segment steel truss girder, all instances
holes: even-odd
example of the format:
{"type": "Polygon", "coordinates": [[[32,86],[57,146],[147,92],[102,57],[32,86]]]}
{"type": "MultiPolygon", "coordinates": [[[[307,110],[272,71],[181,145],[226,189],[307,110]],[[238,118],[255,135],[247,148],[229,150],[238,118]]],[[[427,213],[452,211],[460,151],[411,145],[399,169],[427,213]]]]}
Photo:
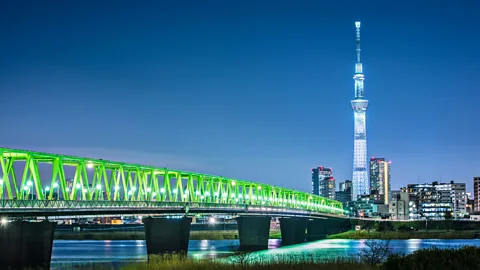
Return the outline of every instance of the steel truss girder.
{"type": "MultiPolygon", "coordinates": [[[[343,208],[340,202],[307,193],[270,185],[205,174],[111,161],[37,152],[4,148],[0,148],[0,199],[24,201],[35,201],[40,205],[47,202],[50,207],[57,203],[59,208],[67,202],[71,203],[76,201],[91,202],[93,208],[95,203],[118,203],[127,202],[150,203],[196,203],[282,207],[323,213],[343,215],[343,208]],[[47,185],[40,179],[39,164],[51,164],[51,179],[47,185]],[[13,164],[24,162],[22,181],[18,185],[13,164]],[[65,168],[75,168],[73,181],[67,181],[65,168]]],[[[12,204],[12,207],[22,207],[18,204],[12,204]]]]}

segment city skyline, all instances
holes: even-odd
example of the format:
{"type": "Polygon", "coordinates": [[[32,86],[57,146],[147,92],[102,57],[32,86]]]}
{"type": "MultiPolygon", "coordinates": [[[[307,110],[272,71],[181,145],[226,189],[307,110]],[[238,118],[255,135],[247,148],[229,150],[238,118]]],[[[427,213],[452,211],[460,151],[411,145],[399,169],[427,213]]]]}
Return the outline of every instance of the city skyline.
{"type": "Polygon", "coordinates": [[[475,26],[475,1],[453,4],[437,3],[434,11],[428,4],[407,1],[397,5],[378,1],[359,4],[352,1],[349,8],[332,15],[342,4],[305,3],[300,5],[281,3],[275,4],[247,2],[240,6],[218,2],[209,5],[155,4],[135,7],[57,2],[48,4],[25,6],[15,2],[2,3],[0,31],[8,40],[0,45],[0,94],[7,132],[0,132],[0,141],[2,146],[170,167],[278,185],[309,192],[311,188],[309,169],[321,164],[333,168],[337,181],[352,179],[352,118],[350,106],[354,57],[353,22],[360,21],[364,27],[362,56],[368,64],[364,71],[367,78],[368,97],[372,102],[369,112],[369,156],[385,156],[393,161],[392,191],[410,183],[447,182],[451,180],[467,183],[467,190],[472,190],[474,176],[480,175],[476,154],[480,149],[477,123],[480,119],[475,102],[479,96],[480,81],[477,77],[480,41],[475,26]],[[237,17],[228,16],[235,10],[237,17]]]}

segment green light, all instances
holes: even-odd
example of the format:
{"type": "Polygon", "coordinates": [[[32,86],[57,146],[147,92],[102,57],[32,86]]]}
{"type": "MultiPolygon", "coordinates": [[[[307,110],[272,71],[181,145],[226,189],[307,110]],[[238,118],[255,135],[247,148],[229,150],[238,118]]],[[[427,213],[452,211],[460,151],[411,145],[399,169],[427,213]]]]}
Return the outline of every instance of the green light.
{"type": "Polygon", "coordinates": [[[289,208],[297,208],[312,211],[342,215],[344,213],[342,204],[336,201],[307,193],[275,186],[217,176],[163,168],[103,160],[11,149],[5,148],[0,148],[0,170],[3,174],[0,180],[0,197],[9,200],[23,200],[27,195],[22,189],[35,196],[29,198],[65,201],[149,201],[157,195],[154,201],[161,202],[194,202],[232,204],[240,204],[277,206],[289,208]],[[17,162],[23,162],[31,165],[23,166],[22,179],[17,181],[10,168],[17,162]],[[38,164],[49,164],[51,168],[48,185],[46,179],[41,180],[38,164]],[[185,196],[189,194],[194,194],[197,196],[185,196]],[[72,182],[66,181],[73,178],[72,182]],[[52,190],[55,189],[55,195],[52,190]]]}

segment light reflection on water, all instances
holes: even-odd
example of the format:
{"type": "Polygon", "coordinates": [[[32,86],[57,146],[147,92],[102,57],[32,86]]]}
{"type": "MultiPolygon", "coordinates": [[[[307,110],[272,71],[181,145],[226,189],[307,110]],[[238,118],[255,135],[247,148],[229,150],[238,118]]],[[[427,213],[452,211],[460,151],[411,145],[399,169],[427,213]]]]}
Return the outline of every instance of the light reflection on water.
{"type": "MultiPolygon", "coordinates": [[[[61,264],[72,265],[86,263],[126,263],[134,261],[145,261],[147,258],[145,241],[141,240],[84,240],[80,241],[74,240],[55,240],[52,255],[52,269],[61,264]]],[[[300,256],[310,254],[317,256],[328,258],[349,257],[356,256],[359,250],[365,247],[364,240],[323,240],[301,244],[281,247],[281,240],[272,238],[269,242],[269,250],[256,252],[257,256],[265,258],[271,255],[296,255],[300,256]]],[[[206,258],[216,258],[228,256],[233,254],[231,248],[239,244],[238,240],[190,240],[189,246],[188,256],[195,259],[206,258]]],[[[435,247],[442,248],[457,247],[465,245],[471,245],[480,246],[480,239],[468,240],[445,240],[431,239],[425,240],[411,239],[409,240],[391,240],[390,244],[395,252],[404,253],[410,253],[421,248],[435,247]]]]}

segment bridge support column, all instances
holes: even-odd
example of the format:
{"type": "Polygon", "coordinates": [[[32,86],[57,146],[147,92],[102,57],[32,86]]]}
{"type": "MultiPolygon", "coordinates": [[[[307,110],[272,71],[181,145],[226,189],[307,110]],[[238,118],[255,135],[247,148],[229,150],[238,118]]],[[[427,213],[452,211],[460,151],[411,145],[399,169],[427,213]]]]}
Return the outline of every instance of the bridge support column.
{"type": "Polygon", "coordinates": [[[309,221],[307,228],[307,241],[314,241],[324,239],[331,234],[335,234],[347,231],[351,229],[350,219],[330,218],[324,219],[314,219],[309,221]]]}
{"type": "Polygon", "coordinates": [[[290,245],[297,244],[305,242],[306,231],[308,222],[308,219],[304,218],[298,218],[292,217],[294,218],[280,218],[280,226],[282,238],[282,245],[290,245]]]}
{"type": "Polygon", "coordinates": [[[38,222],[15,221],[2,224],[0,224],[0,265],[6,269],[42,268],[49,269],[51,260],[54,233],[57,223],[48,221],[38,222]]]}
{"type": "Polygon", "coordinates": [[[177,219],[178,218],[158,218],[148,217],[143,219],[146,243],[147,247],[147,255],[151,255],[173,253],[177,253],[185,255],[187,254],[192,219],[185,217],[177,219]]]}
{"type": "Polygon", "coordinates": [[[264,216],[241,216],[236,218],[238,226],[240,245],[240,250],[261,250],[268,249],[268,245],[270,225],[271,218],[264,216]]]}

